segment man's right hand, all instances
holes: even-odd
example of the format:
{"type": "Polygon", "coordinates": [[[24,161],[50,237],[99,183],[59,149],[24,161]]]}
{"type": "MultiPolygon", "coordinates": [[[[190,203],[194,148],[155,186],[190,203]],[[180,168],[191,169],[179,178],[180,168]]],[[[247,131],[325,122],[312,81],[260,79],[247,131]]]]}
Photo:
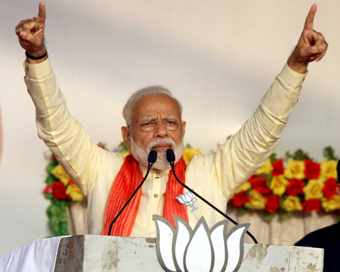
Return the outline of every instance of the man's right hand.
{"type": "MultiPolygon", "coordinates": [[[[44,34],[46,13],[45,10],[45,3],[40,1],[39,6],[39,11],[38,16],[31,19],[22,20],[17,26],[15,30],[17,35],[19,39],[19,42],[22,48],[25,49],[28,54],[34,57],[39,57],[45,54],[46,50],[44,42],[44,34]]],[[[44,57],[46,58],[36,61],[29,58],[28,57],[28,61],[32,63],[37,63],[43,61],[48,57],[44,57]]]]}

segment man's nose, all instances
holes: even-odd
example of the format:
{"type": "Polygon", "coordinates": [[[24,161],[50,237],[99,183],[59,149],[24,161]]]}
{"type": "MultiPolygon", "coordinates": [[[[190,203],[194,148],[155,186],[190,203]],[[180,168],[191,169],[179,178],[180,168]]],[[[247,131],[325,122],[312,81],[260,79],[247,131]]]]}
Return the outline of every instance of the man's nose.
{"type": "Polygon", "coordinates": [[[166,137],[168,136],[168,132],[163,122],[162,121],[158,121],[156,124],[155,130],[154,133],[154,137],[166,137]]]}

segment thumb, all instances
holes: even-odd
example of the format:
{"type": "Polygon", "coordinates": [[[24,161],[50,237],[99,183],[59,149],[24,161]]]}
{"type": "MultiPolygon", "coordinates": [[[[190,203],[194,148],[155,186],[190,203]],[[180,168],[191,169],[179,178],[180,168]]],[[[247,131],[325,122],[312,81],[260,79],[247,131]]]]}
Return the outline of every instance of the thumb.
{"type": "Polygon", "coordinates": [[[46,15],[46,11],[45,4],[44,2],[40,2],[39,5],[39,11],[36,21],[37,23],[41,23],[43,24],[45,23],[46,15]]]}

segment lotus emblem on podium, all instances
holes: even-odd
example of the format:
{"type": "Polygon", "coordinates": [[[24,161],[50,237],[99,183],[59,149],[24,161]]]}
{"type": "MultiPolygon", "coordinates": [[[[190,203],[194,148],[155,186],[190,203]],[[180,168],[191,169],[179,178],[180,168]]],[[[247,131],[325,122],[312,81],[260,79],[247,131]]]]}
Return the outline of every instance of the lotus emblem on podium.
{"type": "Polygon", "coordinates": [[[244,239],[244,235],[251,224],[243,224],[235,226],[227,233],[228,220],[224,220],[217,223],[210,229],[202,216],[193,231],[187,222],[180,217],[174,216],[176,224],[176,230],[168,220],[158,215],[153,215],[157,228],[157,236],[156,240],[157,246],[157,256],[160,264],[165,271],[177,272],[211,271],[211,272],[224,271],[238,271],[242,261],[244,249],[243,247],[244,239]]]}

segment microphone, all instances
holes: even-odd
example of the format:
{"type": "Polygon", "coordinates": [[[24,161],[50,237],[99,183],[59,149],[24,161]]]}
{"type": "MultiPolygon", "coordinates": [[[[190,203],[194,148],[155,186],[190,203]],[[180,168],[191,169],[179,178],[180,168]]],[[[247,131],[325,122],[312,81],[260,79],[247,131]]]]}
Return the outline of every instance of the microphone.
{"type": "MultiPolygon", "coordinates": [[[[177,176],[175,172],[174,166],[175,162],[175,155],[173,150],[169,148],[168,150],[167,148],[166,155],[167,159],[170,164],[173,171],[173,173],[177,181],[184,187],[200,199],[207,204],[216,211],[223,216],[229,220],[236,225],[240,225],[239,224],[227,215],[221,211],[216,207],[206,200],[193,190],[180,181],[177,176]]],[[[258,243],[254,236],[248,231],[246,233],[251,237],[255,244],[259,244],[258,243]]]]}
{"type": "Polygon", "coordinates": [[[157,151],[155,150],[151,150],[148,156],[148,169],[146,174],[144,178],[128,200],[123,207],[112,221],[109,229],[108,236],[112,235],[111,234],[112,228],[114,224],[118,218],[125,209],[129,203],[132,199],[143,184],[145,181],[148,175],[153,164],[156,162],[157,158],[157,151]]]}

